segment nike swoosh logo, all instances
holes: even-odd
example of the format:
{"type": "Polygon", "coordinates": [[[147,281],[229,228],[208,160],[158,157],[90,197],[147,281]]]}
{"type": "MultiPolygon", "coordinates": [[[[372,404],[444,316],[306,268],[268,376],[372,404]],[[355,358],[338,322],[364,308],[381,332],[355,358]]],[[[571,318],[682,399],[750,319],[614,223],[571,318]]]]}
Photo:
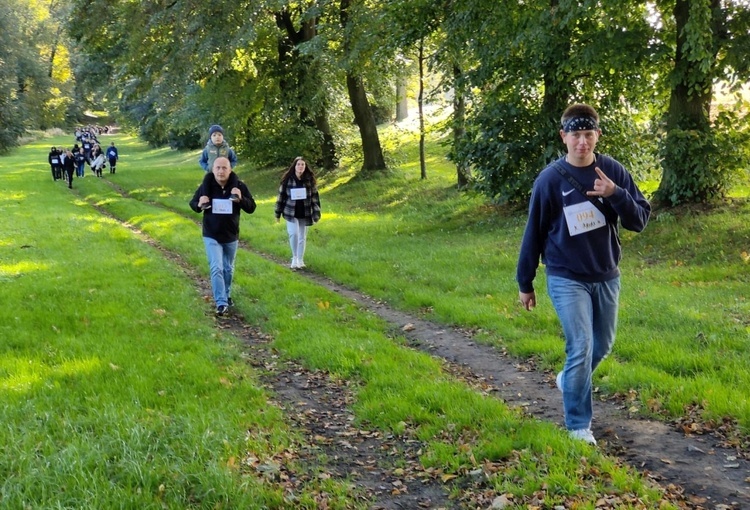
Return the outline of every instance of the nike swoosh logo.
{"type": "Polygon", "coordinates": [[[568,190],[567,192],[563,191],[562,194],[563,197],[567,196],[575,190],[568,190]]]}

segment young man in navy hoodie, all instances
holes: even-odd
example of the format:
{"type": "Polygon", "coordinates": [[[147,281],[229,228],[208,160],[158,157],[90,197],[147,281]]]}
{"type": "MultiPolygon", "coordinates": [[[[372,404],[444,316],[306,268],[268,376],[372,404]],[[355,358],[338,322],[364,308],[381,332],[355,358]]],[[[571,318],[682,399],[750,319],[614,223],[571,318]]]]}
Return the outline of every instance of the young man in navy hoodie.
{"type": "Polygon", "coordinates": [[[592,375],[597,366],[610,352],[615,341],[620,287],[620,272],[618,266],[621,256],[618,228],[618,222],[627,230],[641,232],[649,220],[651,208],[626,169],[617,160],[594,152],[601,133],[598,114],[592,106],[574,103],[562,114],[560,135],[567,149],[567,154],[546,167],[535,180],[530,201],[528,219],[521,246],[517,270],[520,302],[527,311],[536,306],[536,297],[533,285],[540,259],[545,266],[548,293],[561,323],[565,338],[565,368],[557,375],[556,383],[562,393],[566,427],[573,438],[597,444],[591,428],[593,412],[592,375]]]}

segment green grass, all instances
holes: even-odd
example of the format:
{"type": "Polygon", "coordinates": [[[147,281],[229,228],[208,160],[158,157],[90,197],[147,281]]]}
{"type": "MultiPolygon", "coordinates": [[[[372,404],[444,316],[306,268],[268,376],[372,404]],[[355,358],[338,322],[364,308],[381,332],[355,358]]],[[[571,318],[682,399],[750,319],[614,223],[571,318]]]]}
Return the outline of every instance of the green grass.
{"type": "MultiPolygon", "coordinates": [[[[4,481],[2,501],[87,508],[114,506],[271,507],[283,505],[280,487],[239,473],[231,459],[252,455],[263,458],[306,441],[267,400],[235,339],[216,332],[208,306],[184,272],[124,225],[140,231],[205,276],[206,265],[197,218],[186,204],[203,175],[195,154],[150,149],[131,137],[117,136],[121,157],[113,188],[98,178],[75,180],[76,194],[50,179],[45,156],[49,146],[70,143],[67,137],[34,142],[0,159],[0,172],[10,196],[0,206],[5,221],[0,227],[0,276],[8,304],[0,311],[2,419],[0,466],[4,481]]],[[[258,199],[258,211],[242,219],[242,238],[252,249],[238,254],[234,295],[245,319],[273,336],[273,346],[284,356],[352,381],[357,391],[353,409],[360,424],[424,441],[423,466],[460,475],[485,459],[503,465],[489,480],[496,490],[523,499],[543,489],[548,505],[575,502],[578,508],[592,508],[601,494],[637,494],[648,508],[661,496],[638,476],[585,445],[574,444],[555,426],[527,420],[495,399],[483,396],[447,376],[436,359],[403,347],[403,339],[392,338],[389,326],[341,297],[268,260],[289,258],[285,229],[274,222],[273,207],[280,169],[255,169],[240,165],[237,170],[258,199]]],[[[518,304],[513,272],[525,215],[488,207],[480,196],[454,191],[455,175],[436,140],[429,145],[428,180],[420,181],[414,139],[402,132],[395,159],[404,162],[385,177],[362,181],[349,166],[320,177],[323,220],[310,232],[306,262],[312,270],[404,309],[440,322],[476,329],[479,337],[519,356],[534,356],[546,367],[560,366],[564,355],[559,328],[539,277],[540,307],[528,314],[518,304]]],[[[643,235],[623,235],[625,253],[621,321],[615,352],[600,369],[597,382],[605,392],[637,390],[643,408],[678,417],[693,402],[702,404],[706,418],[732,416],[746,432],[750,421],[747,399],[739,390],[750,382],[745,350],[750,334],[747,297],[748,204],[729,209],[657,216],[643,235]]],[[[342,509],[358,505],[344,483],[327,488],[342,509]]],[[[311,501],[318,487],[308,486],[299,501],[311,501]]]]}
{"type": "MultiPolygon", "coordinates": [[[[482,330],[482,338],[521,357],[536,356],[546,368],[560,367],[564,356],[557,319],[544,293],[544,274],[537,279],[541,305],[532,313],[524,312],[517,303],[515,264],[526,215],[487,207],[481,197],[454,191],[454,169],[440,156],[442,149],[435,142],[429,147],[428,180],[420,181],[418,167],[414,162],[395,169],[386,179],[351,180],[351,168],[322,178],[323,221],[311,232],[307,257],[315,270],[396,306],[444,323],[482,330]]],[[[698,403],[706,420],[736,419],[744,435],[750,432],[750,404],[743,389],[750,385],[750,362],[745,354],[750,343],[750,304],[747,291],[750,274],[750,203],[737,187],[732,205],[714,209],[702,207],[656,212],[645,232],[639,235],[624,231],[623,285],[619,334],[613,355],[596,374],[600,387],[610,393],[636,390],[642,404],[674,417],[698,403]]],[[[265,221],[252,221],[244,235],[256,249],[282,258],[287,255],[284,238],[265,221]]],[[[243,175],[262,202],[256,215],[270,217],[278,170],[244,170],[243,175]]],[[[414,143],[406,145],[401,160],[415,162],[414,143]]]]}
{"type": "Polygon", "coordinates": [[[1,508],[269,508],[284,501],[283,487],[247,476],[235,461],[251,454],[263,460],[294,446],[297,439],[276,407],[266,405],[269,396],[256,384],[236,340],[220,334],[202,313],[203,301],[184,274],[153,248],[48,177],[48,169],[26,167],[22,150],[10,168],[3,165],[4,188],[13,190],[1,206],[5,220],[0,227],[1,273],[4,299],[0,319],[1,441],[1,508]]]}

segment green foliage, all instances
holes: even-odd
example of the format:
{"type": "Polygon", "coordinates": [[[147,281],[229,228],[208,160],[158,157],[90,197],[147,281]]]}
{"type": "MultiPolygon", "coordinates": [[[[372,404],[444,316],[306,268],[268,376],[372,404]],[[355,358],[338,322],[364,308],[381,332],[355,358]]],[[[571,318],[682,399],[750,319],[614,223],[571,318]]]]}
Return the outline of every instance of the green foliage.
{"type": "Polygon", "coordinates": [[[671,205],[687,202],[704,202],[724,195],[726,181],[722,176],[719,166],[721,152],[714,136],[710,131],[697,129],[687,130],[675,128],[667,132],[660,152],[665,170],[661,184],[656,196],[657,199],[671,205]]]}
{"type": "Polygon", "coordinates": [[[498,203],[522,203],[527,201],[535,175],[554,155],[551,151],[545,154],[545,147],[552,135],[547,129],[547,139],[539,127],[544,126],[539,114],[525,109],[518,109],[514,104],[487,97],[480,112],[475,112],[471,122],[466,127],[466,136],[455,150],[458,160],[467,162],[474,168],[477,177],[475,188],[498,203]]]}
{"type": "Polygon", "coordinates": [[[15,69],[17,65],[17,57],[12,49],[20,37],[17,20],[11,11],[10,0],[0,0],[0,143],[0,153],[5,153],[17,144],[17,140],[24,130],[24,122],[18,104],[16,93],[17,83],[15,69]]]}
{"type": "Polygon", "coordinates": [[[730,182],[746,166],[747,158],[742,149],[733,144],[747,139],[748,117],[739,113],[742,103],[736,100],[734,113],[720,112],[717,119],[710,118],[715,81],[727,78],[730,89],[738,87],[737,78],[748,79],[748,66],[737,58],[739,42],[745,40],[750,26],[746,5],[722,5],[716,0],[689,1],[677,1],[674,9],[676,38],[675,61],[670,77],[671,95],[660,151],[663,161],[663,176],[656,197],[667,205],[678,205],[684,203],[708,202],[723,196],[730,182]]]}
{"type": "MultiPolygon", "coordinates": [[[[451,156],[459,168],[471,168],[478,190],[496,202],[524,202],[536,173],[561,150],[556,124],[563,109],[571,102],[587,102],[598,108],[606,128],[600,148],[625,163],[635,174],[656,177],[659,157],[678,154],[695,158],[688,173],[674,172],[667,161],[665,183],[664,196],[690,200],[717,192],[711,176],[697,175],[708,168],[700,146],[688,151],[680,131],[692,131],[693,126],[674,123],[683,114],[708,116],[712,84],[720,79],[735,87],[747,81],[750,71],[746,51],[750,37],[750,9],[747,2],[661,0],[651,3],[611,0],[532,0],[524,3],[490,0],[300,2],[255,0],[219,3],[191,0],[170,4],[87,0],[69,0],[75,9],[68,29],[87,54],[74,60],[74,68],[86,100],[105,96],[117,114],[153,143],[187,148],[199,145],[208,124],[222,123],[245,160],[270,165],[289,160],[289,154],[306,154],[315,159],[331,150],[328,166],[340,156],[353,117],[343,76],[349,71],[361,79],[380,120],[389,119],[396,79],[414,78],[414,50],[421,41],[427,47],[429,70],[440,82],[440,90],[467,99],[466,116],[445,124],[456,130],[451,156]],[[88,14],[92,11],[108,12],[107,24],[88,14]],[[668,125],[658,139],[656,127],[666,115],[668,125]],[[659,151],[656,141],[678,145],[659,151]],[[707,182],[679,183],[681,177],[707,182]],[[684,193],[691,186],[709,191],[684,193]],[[349,23],[342,27],[342,13],[349,23]]],[[[48,108],[46,118],[57,122],[63,105],[43,96],[33,104],[48,108]]],[[[718,141],[741,137],[742,125],[725,125],[725,132],[711,134],[718,141]]]]}
{"type": "Polygon", "coordinates": [[[54,1],[49,7],[12,0],[1,0],[0,5],[0,152],[5,152],[16,144],[18,139],[26,129],[45,129],[66,124],[69,120],[68,111],[72,102],[72,85],[68,69],[68,60],[63,41],[57,37],[59,23],[57,17],[64,15],[64,9],[57,8],[54,1]]]}
{"type": "MultiPolygon", "coordinates": [[[[76,180],[74,193],[49,181],[42,144],[24,148],[0,169],[13,192],[0,208],[17,220],[0,225],[0,236],[12,257],[1,271],[6,298],[29,305],[3,308],[0,323],[8,355],[0,369],[6,386],[2,438],[8,447],[0,454],[0,471],[5,474],[3,499],[11,506],[106,508],[122,506],[142,508],[319,508],[322,497],[339,498],[330,508],[370,507],[351,488],[351,481],[334,474],[323,491],[305,466],[294,466],[294,452],[316,448],[317,440],[305,435],[263,389],[240,339],[232,339],[203,314],[207,309],[192,280],[206,277],[205,255],[195,214],[184,203],[199,181],[192,154],[164,150],[150,151],[134,139],[123,140],[116,189],[106,178],[76,180]],[[291,478],[255,474],[253,459],[284,458],[291,478]],[[39,160],[39,175],[16,169],[19,161],[39,160]],[[28,375],[34,391],[7,388],[28,375]],[[85,252],[88,262],[71,272],[66,260],[76,260],[85,252]],[[309,481],[294,487],[294,499],[288,491],[290,479],[309,481]],[[46,200],[34,200],[44,178],[46,200]]],[[[274,262],[270,256],[288,251],[285,229],[271,220],[279,169],[253,169],[247,172],[260,206],[254,215],[242,219],[242,247],[237,260],[234,285],[238,319],[261,331],[280,367],[290,358],[307,369],[325,371],[352,390],[349,409],[359,430],[419,442],[421,463],[437,473],[461,477],[487,460],[503,467],[488,473],[490,488],[528,502],[543,490],[549,505],[589,505],[608,495],[635,494],[647,509],[659,503],[659,489],[647,489],[641,477],[580,442],[570,440],[557,426],[532,419],[450,374],[436,358],[407,346],[383,321],[347,299],[274,262]]],[[[348,182],[346,169],[323,176],[324,219],[310,234],[309,254],[316,270],[376,295],[388,294],[398,306],[434,314],[455,313],[456,323],[479,320],[513,329],[516,318],[500,296],[513,282],[501,276],[509,264],[511,239],[522,222],[487,209],[479,197],[460,194],[450,184],[453,172],[434,143],[428,147],[432,181],[421,180],[413,170],[414,135],[410,133],[405,167],[384,178],[348,182]]],[[[396,465],[405,460],[397,448],[388,453],[396,465]]]]}
{"type": "Polygon", "coordinates": [[[644,153],[644,147],[635,144],[660,102],[651,81],[643,76],[658,76],[656,55],[662,54],[660,45],[644,46],[643,41],[654,35],[647,21],[645,7],[634,8],[617,2],[562,2],[551,10],[547,1],[510,7],[506,10],[486,8],[480,16],[458,16],[459,21],[446,22],[445,30],[482,34],[469,44],[477,65],[466,73],[468,82],[478,93],[473,96],[466,123],[466,136],[455,149],[458,160],[469,164],[478,177],[477,188],[497,202],[526,202],[536,173],[560,152],[559,117],[570,102],[588,102],[595,106],[616,137],[614,156],[628,154],[625,163],[635,161],[645,166],[653,166],[644,153]],[[633,130],[634,111],[639,117],[643,126],[633,130]]]}
{"type": "Polygon", "coordinates": [[[655,198],[668,205],[710,202],[725,196],[730,185],[742,178],[742,173],[750,164],[750,155],[747,148],[750,141],[750,131],[745,114],[735,111],[722,110],[711,128],[681,129],[677,128],[669,130],[660,145],[660,153],[664,170],[662,181],[655,198]]]}

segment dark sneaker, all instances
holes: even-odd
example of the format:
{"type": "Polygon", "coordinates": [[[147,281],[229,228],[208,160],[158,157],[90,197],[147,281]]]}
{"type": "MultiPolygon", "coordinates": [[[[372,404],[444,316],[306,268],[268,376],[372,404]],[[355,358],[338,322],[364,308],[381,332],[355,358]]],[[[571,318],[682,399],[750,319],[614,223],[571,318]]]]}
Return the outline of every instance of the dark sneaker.
{"type": "Polygon", "coordinates": [[[226,305],[219,305],[216,310],[216,315],[218,316],[222,316],[226,314],[228,310],[228,306],[226,305]]]}
{"type": "Polygon", "coordinates": [[[232,298],[230,297],[228,297],[228,307],[234,307],[235,304],[232,298]]]}

